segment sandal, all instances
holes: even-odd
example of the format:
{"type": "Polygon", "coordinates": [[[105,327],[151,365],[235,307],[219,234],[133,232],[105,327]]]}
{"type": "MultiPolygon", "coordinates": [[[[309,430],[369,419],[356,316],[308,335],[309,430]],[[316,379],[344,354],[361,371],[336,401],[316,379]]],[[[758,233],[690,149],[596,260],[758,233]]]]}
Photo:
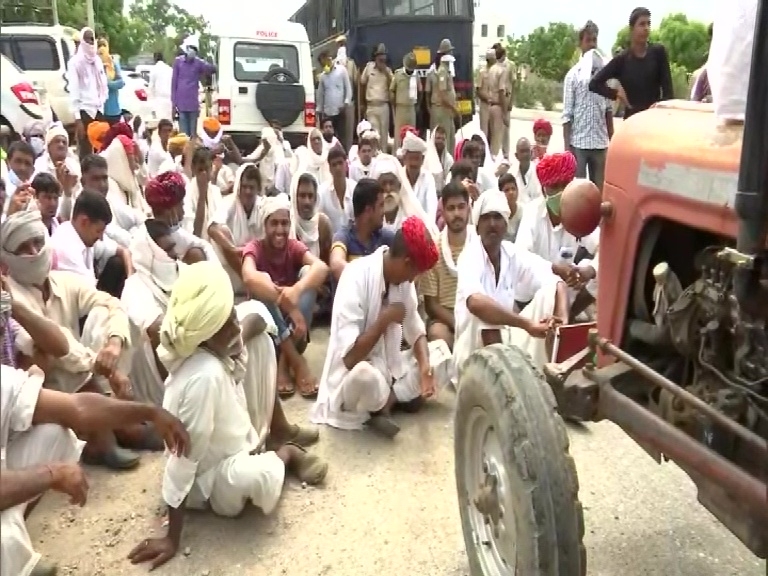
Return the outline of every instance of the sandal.
{"type": "Polygon", "coordinates": [[[280,399],[286,399],[291,397],[295,394],[296,390],[294,383],[286,376],[282,382],[278,376],[277,383],[277,392],[280,399]]]}
{"type": "Polygon", "coordinates": [[[316,399],[318,395],[319,388],[317,380],[314,377],[310,376],[310,378],[300,380],[297,387],[300,395],[306,399],[316,399]]]}
{"type": "Polygon", "coordinates": [[[328,464],[319,457],[308,453],[306,449],[292,441],[285,444],[290,445],[299,449],[302,453],[301,457],[293,461],[291,467],[293,472],[300,481],[309,485],[316,485],[321,483],[326,477],[328,470],[328,464]]]}

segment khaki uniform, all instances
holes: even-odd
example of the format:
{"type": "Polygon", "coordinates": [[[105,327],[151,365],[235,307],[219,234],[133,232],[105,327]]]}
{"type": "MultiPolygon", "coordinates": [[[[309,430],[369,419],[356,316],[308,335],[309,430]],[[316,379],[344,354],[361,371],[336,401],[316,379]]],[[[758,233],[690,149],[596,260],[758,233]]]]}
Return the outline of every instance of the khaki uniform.
{"type": "MultiPolygon", "coordinates": [[[[507,72],[507,86],[508,112],[511,113],[514,100],[514,89],[516,81],[516,67],[514,63],[507,58],[505,58],[500,64],[504,66],[507,72]]],[[[509,125],[504,126],[504,132],[502,140],[502,150],[506,158],[509,158],[510,144],[510,140],[509,125]]]]}
{"type": "Polygon", "coordinates": [[[373,62],[369,62],[363,72],[360,79],[361,85],[365,91],[366,103],[366,118],[371,124],[374,130],[378,132],[383,146],[387,143],[389,135],[390,103],[390,85],[393,75],[391,69],[387,68],[383,71],[379,70],[373,62]]]}
{"type": "Polygon", "coordinates": [[[480,127],[487,140],[490,141],[489,120],[490,110],[490,106],[487,100],[488,95],[487,86],[487,79],[489,67],[480,70],[477,77],[475,85],[476,94],[479,102],[479,115],[480,127]]]}
{"type": "Polygon", "coordinates": [[[453,80],[449,68],[446,64],[441,64],[438,69],[429,73],[427,80],[430,97],[430,129],[434,130],[438,125],[442,127],[446,134],[446,149],[453,152],[455,145],[455,126],[454,122],[456,101],[456,94],[453,80]],[[448,103],[447,107],[444,102],[448,103]]]}
{"type": "Polygon", "coordinates": [[[393,105],[394,115],[394,145],[395,149],[399,148],[401,144],[400,131],[403,126],[408,125],[415,126],[416,120],[416,102],[419,97],[413,98],[411,96],[410,86],[412,77],[418,82],[418,79],[410,75],[406,72],[403,67],[395,71],[390,86],[390,99],[393,105]]]}
{"type": "Polygon", "coordinates": [[[504,125],[504,115],[509,113],[506,108],[502,109],[502,102],[500,96],[502,92],[506,95],[508,91],[506,67],[501,63],[497,62],[489,68],[486,80],[487,89],[486,90],[489,102],[489,114],[490,136],[489,143],[491,154],[495,158],[503,148],[503,137],[509,137],[509,127],[504,125]]]}

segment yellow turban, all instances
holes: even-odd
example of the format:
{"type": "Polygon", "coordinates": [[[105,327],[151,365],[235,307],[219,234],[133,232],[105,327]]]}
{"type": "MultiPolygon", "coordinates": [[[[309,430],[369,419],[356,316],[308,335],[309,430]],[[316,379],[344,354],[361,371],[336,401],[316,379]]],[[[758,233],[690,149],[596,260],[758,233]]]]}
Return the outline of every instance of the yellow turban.
{"type": "Polygon", "coordinates": [[[218,119],[212,117],[208,117],[203,120],[203,129],[210,133],[218,133],[221,128],[221,124],[218,119]]]}
{"type": "Polygon", "coordinates": [[[229,276],[218,262],[204,261],[181,267],[171,293],[167,310],[160,328],[160,345],[157,350],[159,358],[168,369],[177,361],[191,356],[199,346],[215,335],[226,323],[234,307],[234,294],[229,276]]]}

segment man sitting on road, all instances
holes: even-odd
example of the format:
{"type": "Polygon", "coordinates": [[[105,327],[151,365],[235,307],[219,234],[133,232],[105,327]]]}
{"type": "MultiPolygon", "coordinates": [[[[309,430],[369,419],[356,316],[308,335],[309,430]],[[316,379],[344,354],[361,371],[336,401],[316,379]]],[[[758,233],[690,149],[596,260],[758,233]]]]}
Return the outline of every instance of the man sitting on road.
{"type": "Polygon", "coordinates": [[[460,182],[451,182],[445,186],[442,193],[443,213],[446,220],[446,227],[441,230],[439,238],[440,255],[437,264],[428,271],[420,283],[420,290],[424,298],[425,309],[427,316],[427,336],[429,341],[442,340],[446,342],[449,348],[453,347],[455,327],[454,309],[456,298],[457,277],[458,273],[456,261],[466,245],[476,233],[473,226],[468,226],[470,215],[469,196],[465,187],[460,182]]]}
{"type": "Polygon", "coordinates": [[[342,273],[348,263],[359,257],[370,255],[383,246],[390,246],[394,237],[394,232],[383,227],[384,211],[384,191],[381,185],[375,180],[367,178],[357,183],[354,190],[352,200],[354,220],[335,233],[331,250],[330,267],[334,282],[338,283],[342,273]]]}
{"type": "Polygon", "coordinates": [[[265,237],[250,242],[243,251],[242,277],[249,294],[267,306],[277,328],[277,341],[279,348],[277,380],[278,393],[283,397],[290,396],[297,389],[302,396],[313,398],[317,392],[317,382],[302,354],[308,341],[318,290],[322,287],[328,277],[328,265],[312,254],[302,242],[289,238],[291,202],[285,194],[279,194],[266,200],[263,209],[265,237]]]}
{"type": "Polygon", "coordinates": [[[329,150],[327,160],[331,175],[331,180],[321,185],[318,194],[319,198],[318,207],[319,211],[326,214],[329,218],[334,232],[336,232],[350,220],[352,213],[350,205],[353,191],[356,183],[346,176],[347,167],[346,154],[342,148],[334,147],[329,150]]]}
{"type": "Polygon", "coordinates": [[[381,247],[371,255],[359,258],[347,265],[340,279],[333,308],[329,341],[318,398],[311,411],[311,421],[343,429],[359,429],[365,424],[391,439],[399,432],[399,427],[390,417],[391,411],[398,405],[409,411],[416,411],[424,400],[435,395],[437,386],[448,383],[451,358],[446,344],[441,341],[427,343],[425,326],[418,314],[414,279],[434,266],[438,258],[437,249],[425,224],[417,215],[406,219],[396,234],[391,248],[381,247]],[[402,336],[412,348],[401,352],[402,336]]]}
{"type": "Polygon", "coordinates": [[[564,229],[560,219],[560,201],[564,188],[573,181],[577,167],[577,162],[571,151],[544,156],[536,165],[537,176],[543,187],[544,196],[531,202],[524,207],[515,243],[520,249],[532,252],[552,263],[552,271],[569,285],[570,318],[574,318],[582,312],[594,301],[597,291],[597,260],[596,256],[599,246],[599,227],[586,237],[578,239],[564,229]]]}
{"type": "Polygon", "coordinates": [[[455,310],[456,334],[454,349],[455,372],[460,375],[463,364],[472,352],[482,346],[501,342],[514,344],[530,355],[534,364],[539,367],[550,360],[544,340],[554,326],[567,322],[567,286],[553,274],[551,263],[505,240],[509,210],[507,199],[500,191],[488,191],[481,194],[473,209],[477,222],[477,235],[464,248],[458,260],[458,281],[455,310]],[[519,314],[515,311],[516,301],[530,302],[519,314]]]}
{"type": "Polygon", "coordinates": [[[328,216],[319,210],[318,183],[311,174],[306,173],[297,176],[293,181],[291,193],[291,227],[290,236],[306,245],[310,253],[328,264],[333,235],[332,225],[328,216]]]}
{"type": "Polygon", "coordinates": [[[183,458],[172,454],[168,457],[162,484],[162,496],[169,508],[168,533],[163,537],[144,540],[129,553],[132,564],[150,562],[153,568],[167,562],[179,549],[186,509],[199,509],[208,504],[215,514],[228,517],[240,515],[249,500],[267,515],[275,509],[283,489],[286,469],[306,484],[318,484],[326,477],[328,465],[295,444],[287,443],[275,447],[275,451],[265,451],[270,414],[263,414],[259,429],[254,427],[243,387],[240,381],[243,371],[243,342],[229,279],[222,267],[212,262],[201,262],[183,268],[170,296],[168,308],[159,331],[158,357],[169,373],[163,405],[171,413],[178,416],[190,434],[190,454],[183,458]]]}
{"type": "MultiPolygon", "coordinates": [[[[46,387],[70,393],[84,391],[103,392],[106,383],[96,380],[93,373],[105,377],[117,397],[125,398],[130,396],[130,383],[127,378],[130,355],[130,332],[128,320],[117,299],[99,290],[76,274],[60,271],[51,271],[52,247],[39,213],[35,210],[12,214],[1,226],[0,262],[8,268],[8,285],[12,296],[28,309],[47,317],[66,329],[71,335],[69,353],[60,358],[47,357],[46,387]]],[[[135,467],[139,461],[138,454],[118,447],[112,434],[108,433],[93,439],[85,449],[89,459],[117,470],[135,467]]],[[[120,430],[120,440],[144,448],[144,427],[120,430]]],[[[35,346],[24,330],[19,330],[15,340],[20,353],[29,358],[35,357],[35,346]]]]}

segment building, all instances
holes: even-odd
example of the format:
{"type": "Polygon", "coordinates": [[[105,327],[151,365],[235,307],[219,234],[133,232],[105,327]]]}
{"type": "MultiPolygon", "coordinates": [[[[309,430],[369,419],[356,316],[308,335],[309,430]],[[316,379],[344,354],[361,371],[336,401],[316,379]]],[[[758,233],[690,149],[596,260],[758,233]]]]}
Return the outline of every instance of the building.
{"type": "Polygon", "coordinates": [[[506,10],[501,9],[503,5],[499,1],[485,0],[473,0],[475,17],[473,29],[473,52],[476,62],[474,68],[484,65],[486,51],[497,42],[504,43],[509,33],[508,28],[504,23],[509,13],[509,5],[505,6],[506,10]]]}

